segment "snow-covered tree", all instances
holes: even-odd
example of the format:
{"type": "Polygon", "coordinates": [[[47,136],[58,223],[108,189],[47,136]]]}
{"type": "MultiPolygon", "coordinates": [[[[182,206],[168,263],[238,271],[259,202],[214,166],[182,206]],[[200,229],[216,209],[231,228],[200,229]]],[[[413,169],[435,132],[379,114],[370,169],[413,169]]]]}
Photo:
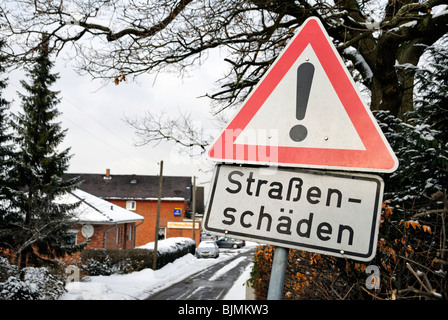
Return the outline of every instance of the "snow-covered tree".
{"type": "Polygon", "coordinates": [[[395,297],[421,297],[432,299],[447,299],[448,274],[446,270],[447,257],[446,250],[448,246],[447,238],[448,230],[446,220],[448,209],[448,199],[447,195],[448,183],[448,100],[446,92],[448,91],[448,37],[444,37],[438,42],[426,49],[427,63],[420,68],[409,69],[408,72],[414,72],[417,81],[414,91],[414,110],[408,113],[406,122],[385,111],[377,112],[376,115],[385,134],[400,161],[398,169],[392,174],[384,176],[386,189],[385,198],[390,201],[383,212],[378,247],[380,253],[372,264],[384,266],[381,270],[382,282],[395,289],[395,297]],[[424,279],[426,286],[419,287],[419,279],[424,279]],[[415,269],[420,274],[416,277],[415,269]]]}
{"type": "Polygon", "coordinates": [[[17,180],[13,200],[16,212],[16,221],[10,226],[16,233],[12,246],[17,260],[22,267],[34,262],[42,257],[47,258],[60,257],[81,248],[77,246],[68,246],[66,240],[69,230],[73,225],[72,212],[76,205],[59,204],[55,201],[60,196],[75,189],[78,184],[76,179],[63,181],[62,176],[68,167],[70,157],[68,149],[60,151],[58,149],[65,136],[65,132],[56,120],[59,114],[56,106],[59,102],[58,92],[50,90],[50,86],[57,80],[58,75],[51,73],[52,63],[49,58],[48,42],[44,41],[32,68],[26,71],[31,83],[21,82],[26,94],[19,94],[22,102],[23,112],[13,116],[13,127],[16,132],[15,142],[19,150],[14,164],[15,176],[17,180]]]}
{"type": "MultiPolygon", "coordinates": [[[[8,247],[7,242],[8,244],[7,238],[12,235],[9,230],[5,227],[8,216],[9,208],[10,190],[12,182],[11,172],[12,168],[12,161],[14,153],[13,150],[12,137],[9,122],[8,112],[10,103],[3,97],[3,89],[5,89],[7,85],[7,80],[3,76],[0,80],[0,248],[8,247]]],[[[5,66],[5,56],[0,54],[0,76],[5,72],[4,64],[5,66]]],[[[3,39],[0,39],[0,52],[4,45],[3,39]]]]}
{"type": "Polygon", "coordinates": [[[438,42],[426,50],[427,62],[422,68],[412,68],[409,72],[415,73],[416,80],[414,110],[408,113],[406,123],[387,112],[377,112],[376,117],[381,123],[381,127],[399,159],[399,169],[391,175],[385,175],[387,196],[391,200],[400,204],[407,203],[407,207],[414,206],[427,202],[427,197],[439,190],[447,189],[448,185],[448,98],[447,94],[448,88],[448,37],[444,37],[438,42]]]}
{"type": "MultiPolygon", "coordinates": [[[[0,78],[0,188],[3,187],[3,184],[8,173],[7,170],[7,165],[9,162],[12,151],[11,138],[10,134],[8,134],[9,128],[7,111],[8,111],[10,103],[6,100],[4,98],[2,94],[3,89],[5,89],[7,85],[7,80],[0,78]]],[[[3,74],[5,72],[5,68],[3,67],[5,58],[4,56],[0,55],[0,74],[3,74]]],[[[4,43],[0,38],[0,53],[4,43]]],[[[1,191],[0,194],[4,194],[1,191]]]]}
{"type": "Polygon", "coordinates": [[[423,123],[440,132],[440,139],[448,143],[448,96],[447,92],[448,88],[448,34],[427,49],[427,59],[429,63],[427,67],[418,69],[416,73],[416,83],[417,93],[415,99],[415,108],[423,123]]]}
{"type": "Polygon", "coordinates": [[[399,160],[399,166],[396,172],[384,176],[385,182],[385,199],[391,201],[396,205],[403,206],[408,209],[422,203],[427,202],[425,195],[428,196],[440,189],[445,189],[448,185],[448,155],[447,142],[440,138],[445,133],[435,129],[430,125],[425,123],[418,113],[412,113],[414,123],[409,123],[393,116],[388,111],[377,111],[375,114],[376,118],[381,122],[380,125],[399,160]]]}
{"type": "MultiPolygon", "coordinates": [[[[446,219],[448,208],[447,190],[448,186],[448,94],[448,36],[426,50],[428,62],[423,68],[407,67],[407,72],[415,73],[417,84],[415,88],[414,110],[407,114],[407,122],[395,116],[389,111],[376,111],[375,115],[386,137],[399,159],[399,167],[394,173],[382,175],[385,181],[385,203],[382,211],[376,255],[372,260],[366,263],[348,259],[290,249],[288,257],[288,265],[285,277],[284,299],[351,299],[420,300],[433,299],[448,300],[447,247],[448,225],[446,219]],[[370,275],[375,275],[375,284],[381,284],[378,288],[367,287],[368,281],[374,278],[370,275]],[[368,267],[378,268],[378,273],[369,271],[368,267]]],[[[272,256],[275,248],[271,246],[264,247],[260,246],[254,257],[254,270],[251,281],[259,298],[266,297],[272,263],[272,256]]]]}

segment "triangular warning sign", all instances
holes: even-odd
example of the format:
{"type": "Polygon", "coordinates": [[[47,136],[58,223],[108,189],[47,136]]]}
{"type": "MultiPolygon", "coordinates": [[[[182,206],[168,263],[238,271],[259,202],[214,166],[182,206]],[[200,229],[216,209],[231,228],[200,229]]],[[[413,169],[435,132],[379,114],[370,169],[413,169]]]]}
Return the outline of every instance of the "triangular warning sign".
{"type": "Polygon", "coordinates": [[[394,172],[398,166],[398,161],[370,111],[364,103],[354,82],[337,51],[319,20],[315,18],[308,18],[293,38],[248,97],[222,134],[215,141],[209,151],[209,158],[225,162],[302,167],[358,171],[381,172],[394,172]]]}

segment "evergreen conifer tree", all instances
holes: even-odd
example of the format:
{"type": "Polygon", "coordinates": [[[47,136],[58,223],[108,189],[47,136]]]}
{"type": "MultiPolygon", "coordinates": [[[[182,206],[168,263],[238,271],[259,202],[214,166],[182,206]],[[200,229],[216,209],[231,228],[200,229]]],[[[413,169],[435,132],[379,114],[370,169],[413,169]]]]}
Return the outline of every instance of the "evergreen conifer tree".
{"type": "Polygon", "coordinates": [[[383,111],[377,111],[375,114],[385,135],[399,159],[399,166],[396,172],[390,175],[385,175],[386,189],[386,199],[406,208],[418,207],[427,203],[427,197],[433,194],[438,190],[446,190],[448,186],[448,94],[448,37],[444,37],[436,44],[427,48],[428,63],[422,67],[414,70],[416,81],[414,110],[408,113],[406,122],[383,111]]]}
{"type": "Polygon", "coordinates": [[[51,74],[52,63],[49,58],[48,42],[43,38],[39,53],[34,62],[34,67],[26,71],[31,83],[21,82],[26,94],[19,94],[22,102],[23,112],[13,116],[12,124],[17,136],[15,140],[18,152],[15,163],[15,176],[17,180],[17,184],[13,198],[17,213],[16,234],[14,245],[14,251],[16,255],[16,263],[23,267],[30,264],[36,264],[41,257],[48,258],[61,257],[82,248],[82,246],[71,246],[66,244],[69,229],[73,226],[72,212],[76,205],[61,204],[56,201],[59,197],[75,189],[78,185],[77,178],[65,182],[61,177],[68,167],[70,157],[68,149],[59,152],[58,148],[66,133],[55,120],[60,114],[56,107],[60,100],[57,92],[50,90],[50,86],[58,79],[58,74],[51,74]]]}
{"type": "MultiPolygon", "coordinates": [[[[10,167],[11,157],[12,152],[11,137],[9,133],[8,112],[9,107],[10,103],[4,99],[2,92],[7,86],[7,80],[0,78],[0,188],[2,188],[4,184],[5,180],[8,175],[8,167],[10,167]]],[[[6,60],[4,56],[0,55],[0,75],[4,73],[5,71],[4,65],[6,60]]],[[[0,53],[2,48],[4,45],[4,41],[0,38],[0,53]]],[[[4,193],[0,192],[0,196],[4,193]]],[[[4,189],[0,189],[2,191],[4,189]]]]}
{"type": "Polygon", "coordinates": [[[385,175],[385,198],[388,202],[383,212],[379,235],[378,252],[375,258],[370,264],[380,266],[381,282],[392,289],[398,300],[402,297],[431,299],[447,299],[448,275],[444,270],[447,262],[447,239],[448,229],[446,221],[448,179],[448,48],[447,44],[448,36],[426,50],[428,59],[425,64],[409,71],[415,72],[416,85],[414,89],[414,110],[406,114],[406,122],[385,111],[377,111],[376,115],[385,134],[399,160],[399,167],[394,173],[385,175]],[[419,279],[424,279],[426,288],[432,289],[417,290],[419,279]],[[418,277],[412,268],[421,272],[418,277]]]}
{"type": "MultiPolygon", "coordinates": [[[[5,248],[8,249],[9,240],[13,235],[9,227],[11,215],[10,216],[11,201],[12,175],[11,177],[12,170],[14,151],[8,113],[10,104],[3,96],[3,91],[7,86],[7,79],[1,77],[0,80],[0,250],[5,248]]],[[[3,39],[0,39],[0,75],[2,75],[5,71],[6,58],[1,53],[4,43],[3,39]]]]}
{"type": "Polygon", "coordinates": [[[445,143],[448,143],[448,96],[447,92],[448,88],[448,35],[446,35],[433,45],[427,48],[427,54],[429,63],[426,67],[418,69],[415,77],[417,84],[417,92],[414,105],[416,117],[422,119],[422,123],[429,126],[439,132],[437,138],[445,143]]]}

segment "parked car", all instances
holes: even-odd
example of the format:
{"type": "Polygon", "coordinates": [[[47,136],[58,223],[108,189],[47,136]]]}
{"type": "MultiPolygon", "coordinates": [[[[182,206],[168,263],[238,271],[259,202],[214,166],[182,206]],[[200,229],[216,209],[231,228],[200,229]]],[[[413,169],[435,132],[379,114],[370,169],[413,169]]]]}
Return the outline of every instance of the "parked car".
{"type": "Polygon", "coordinates": [[[196,248],[196,256],[199,258],[212,257],[216,258],[219,257],[219,249],[215,241],[211,241],[207,240],[199,243],[199,244],[196,248]]]}
{"type": "Polygon", "coordinates": [[[200,236],[201,236],[201,241],[208,240],[217,240],[217,237],[214,235],[212,235],[208,233],[202,232],[200,236]]]}
{"type": "Polygon", "coordinates": [[[224,237],[225,238],[221,238],[215,242],[217,244],[219,248],[231,248],[236,249],[245,246],[245,242],[246,241],[237,239],[224,237]]]}

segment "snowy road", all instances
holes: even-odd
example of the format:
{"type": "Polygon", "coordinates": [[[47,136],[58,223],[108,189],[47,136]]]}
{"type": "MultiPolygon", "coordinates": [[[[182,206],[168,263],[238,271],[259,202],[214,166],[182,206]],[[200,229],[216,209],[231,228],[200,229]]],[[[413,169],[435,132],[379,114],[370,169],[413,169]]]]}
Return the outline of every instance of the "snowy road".
{"type": "MultiPolygon", "coordinates": [[[[220,288],[222,293],[213,293],[222,299],[231,295],[231,299],[241,300],[245,298],[245,288],[242,284],[248,276],[249,270],[243,270],[250,263],[257,244],[246,242],[246,246],[241,249],[220,249],[223,251],[217,259],[197,259],[193,254],[188,254],[182,257],[158,270],[146,269],[128,274],[105,276],[91,276],[87,281],[67,283],[66,288],[67,292],[59,300],[133,300],[158,299],[168,299],[175,300],[181,295],[180,293],[172,294],[164,293],[168,296],[162,297],[162,293],[169,288],[173,288],[177,284],[184,284],[183,289],[202,286],[207,287],[207,282],[214,284],[216,288],[220,288]],[[231,288],[226,297],[222,296],[231,288]],[[245,272],[238,278],[243,271],[245,272]],[[160,296],[156,297],[160,292],[160,296]]],[[[208,295],[202,290],[210,290],[205,288],[196,292],[189,297],[184,296],[178,299],[198,299],[201,294],[203,299],[208,299],[208,295]]]]}
{"type": "Polygon", "coordinates": [[[220,257],[225,256],[229,256],[232,258],[220,261],[206,269],[199,272],[189,277],[182,281],[154,294],[149,296],[148,300],[222,300],[246,268],[252,262],[254,250],[246,250],[220,249],[220,257]]]}

